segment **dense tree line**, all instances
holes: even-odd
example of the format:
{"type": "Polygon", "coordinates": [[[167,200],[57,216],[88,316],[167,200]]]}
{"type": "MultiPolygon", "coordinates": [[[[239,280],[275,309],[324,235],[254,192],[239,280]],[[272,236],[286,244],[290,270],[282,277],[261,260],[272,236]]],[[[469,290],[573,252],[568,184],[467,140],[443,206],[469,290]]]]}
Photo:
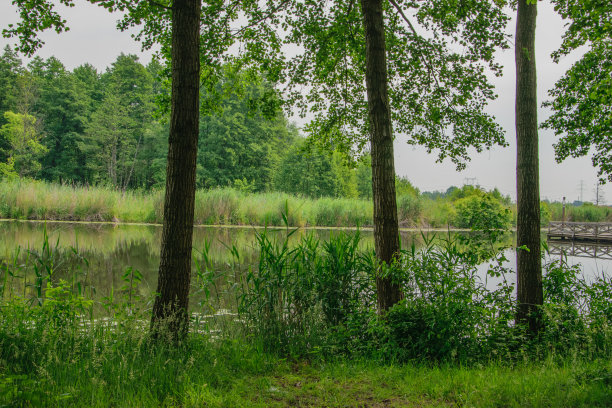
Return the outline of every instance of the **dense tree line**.
{"type": "MultiPolygon", "coordinates": [[[[109,185],[121,190],[161,188],[165,185],[168,138],[167,119],[155,100],[165,97],[166,91],[160,79],[163,68],[155,59],[147,65],[141,64],[136,56],[121,54],[105,72],[98,72],[92,65],[84,64],[70,71],[56,58],[42,59],[37,57],[24,66],[17,53],[7,46],[0,58],[0,168],[3,177],[30,177],[47,181],[83,185],[109,185]]],[[[254,103],[274,88],[263,80],[241,75],[242,92],[227,94],[213,113],[200,117],[196,183],[199,188],[208,188],[232,186],[242,190],[255,192],[275,190],[313,197],[371,197],[371,173],[369,160],[350,166],[348,158],[339,152],[330,153],[304,139],[296,128],[277,110],[268,111],[254,103]]]]}
{"type": "Polygon", "coordinates": [[[83,184],[108,184],[122,189],[153,186],[158,175],[154,164],[164,152],[162,148],[167,139],[164,126],[154,119],[155,105],[154,75],[161,68],[154,62],[144,67],[135,56],[121,54],[106,72],[98,72],[92,65],[84,64],[70,71],[54,56],[46,60],[36,56],[26,67],[8,45],[0,58],[0,77],[4,78],[0,91],[0,108],[2,112],[0,139],[0,159],[5,165],[5,175],[27,176],[52,182],[83,184]]]}

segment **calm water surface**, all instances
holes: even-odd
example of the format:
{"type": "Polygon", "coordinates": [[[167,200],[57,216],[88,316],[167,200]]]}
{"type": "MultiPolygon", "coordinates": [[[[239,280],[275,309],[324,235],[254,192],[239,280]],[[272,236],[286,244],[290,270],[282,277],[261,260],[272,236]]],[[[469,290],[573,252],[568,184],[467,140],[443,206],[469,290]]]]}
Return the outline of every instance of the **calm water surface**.
{"type": "MultiPolygon", "coordinates": [[[[0,260],[5,262],[13,257],[18,247],[25,253],[28,248],[41,250],[44,240],[44,229],[46,228],[51,246],[58,248],[58,252],[71,252],[74,247],[88,262],[88,267],[82,267],[81,279],[85,279],[88,286],[95,288],[97,294],[104,296],[123,285],[121,277],[128,266],[138,270],[144,276],[139,289],[144,296],[152,293],[156,288],[161,234],[161,227],[148,225],[81,224],[69,223],[50,223],[6,221],[0,223],[0,260]]],[[[241,267],[245,269],[251,264],[255,264],[257,255],[256,232],[261,231],[251,227],[237,228],[209,227],[195,227],[194,232],[194,254],[197,259],[199,251],[208,243],[209,247],[209,254],[215,269],[227,270],[233,259],[228,248],[235,246],[241,255],[241,267]]],[[[580,245],[549,243],[550,257],[557,258],[566,253],[569,264],[581,264],[584,275],[589,276],[604,273],[609,274],[612,269],[612,247],[596,247],[580,245]]],[[[423,239],[420,232],[402,232],[402,245],[406,247],[423,245],[423,239]]],[[[292,236],[292,240],[297,241],[303,235],[312,233],[324,240],[338,230],[306,230],[302,229],[292,236]]],[[[361,245],[365,248],[374,248],[372,231],[361,231],[362,240],[361,245]]],[[[72,269],[68,262],[57,262],[56,267],[58,275],[70,280],[67,271],[72,269]]],[[[515,266],[515,256],[510,250],[507,254],[510,268],[515,266]]],[[[284,234],[285,230],[273,230],[270,234],[284,234]]],[[[437,236],[446,236],[446,233],[437,232],[437,236]]],[[[431,238],[434,233],[424,233],[431,238]]],[[[238,269],[236,273],[243,273],[238,269]]]]}

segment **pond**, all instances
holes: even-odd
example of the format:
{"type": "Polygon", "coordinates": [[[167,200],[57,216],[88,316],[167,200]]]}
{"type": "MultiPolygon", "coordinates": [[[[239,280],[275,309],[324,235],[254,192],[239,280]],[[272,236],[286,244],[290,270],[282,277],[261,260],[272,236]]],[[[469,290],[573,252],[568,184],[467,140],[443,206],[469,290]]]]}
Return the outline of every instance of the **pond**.
{"type": "MultiPolygon", "coordinates": [[[[57,255],[54,267],[58,277],[70,280],[67,271],[81,268],[86,287],[94,288],[98,296],[105,296],[124,285],[122,277],[128,267],[138,270],[143,277],[139,287],[140,294],[146,297],[152,294],[156,287],[161,235],[161,227],[153,225],[135,225],[121,224],[48,222],[2,221],[0,225],[0,261],[6,262],[14,257],[17,248],[21,247],[20,258],[25,258],[28,249],[39,250],[43,247],[45,228],[48,235],[48,242],[57,255]],[[75,251],[84,258],[87,264],[75,257],[75,251]]],[[[194,255],[196,259],[204,247],[208,246],[208,254],[215,268],[229,271],[234,263],[230,248],[235,246],[241,256],[238,274],[257,262],[257,251],[256,234],[263,230],[251,227],[195,227],[194,232],[194,255]]],[[[562,242],[549,242],[549,257],[567,256],[568,264],[581,264],[586,277],[604,273],[608,274],[612,268],[612,247],[600,247],[562,242]]],[[[402,231],[402,244],[405,249],[414,244],[417,248],[423,245],[423,240],[435,237],[448,237],[448,232],[432,232],[402,231]]],[[[320,229],[300,229],[291,238],[294,243],[304,235],[312,233],[323,241],[340,230],[320,229]]],[[[374,248],[372,231],[360,231],[362,248],[374,248]]],[[[509,266],[513,268],[515,264],[515,257],[511,249],[506,254],[509,266]]],[[[286,230],[269,230],[270,234],[285,234],[286,230]]],[[[512,237],[508,237],[507,246],[511,244],[512,237]]],[[[482,273],[486,272],[486,265],[482,266],[482,273]]],[[[488,284],[495,284],[494,280],[488,284]]]]}

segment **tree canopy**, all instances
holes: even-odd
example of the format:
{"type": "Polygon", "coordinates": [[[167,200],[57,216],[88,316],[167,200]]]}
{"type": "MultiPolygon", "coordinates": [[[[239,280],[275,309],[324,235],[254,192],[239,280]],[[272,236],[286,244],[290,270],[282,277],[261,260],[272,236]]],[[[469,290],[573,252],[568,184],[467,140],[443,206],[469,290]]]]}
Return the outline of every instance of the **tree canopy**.
{"type": "MultiPolygon", "coordinates": [[[[488,70],[497,75],[501,74],[501,66],[494,61],[493,54],[497,48],[508,48],[503,29],[508,19],[503,9],[504,1],[479,1],[467,3],[462,1],[426,1],[416,3],[402,0],[384,3],[384,12],[387,48],[389,93],[394,131],[409,136],[409,143],[424,145],[430,152],[436,151],[440,160],[449,157],[460,168],[464,167],[470,146],[479,150],[504,142],[501,129],[483,109],[487,102],[496,96],[484,73],[488,70]]],[[[289,102],[303,114],[311,113],[314,118],[306,129],[324,145],[358,154],[367,148],[368,127],[364,77],[365,73],[365,42],[359,7],[355,1],[339,0],[330,4],[318,2],[278,2],[283,11],[277,19],[267,22],[268,32],[276,34],[283,43],[300,47],[303,51],[292,57],[288,56],[282,76],[289,102]]]]}
{"type": "Polygon", "coordinates": [[[544,106],[550,107],[553,113],[541,126],[554,130],[556,134],[561,136],[555,147],[557,161],[562,161],[569,157],[578,157],[587,155],[592,151],[592,164],[597,168],[601,181],[612,181],[612,103],[612,4],[605,0],[554,0],[555,8],[561,16],[569,21],[560,49],[553,53],[553,59],[558,62],[561,58],[586,45],[587,51],[566,73],[549,92],[551,99],[545,102],[544,106]]]}

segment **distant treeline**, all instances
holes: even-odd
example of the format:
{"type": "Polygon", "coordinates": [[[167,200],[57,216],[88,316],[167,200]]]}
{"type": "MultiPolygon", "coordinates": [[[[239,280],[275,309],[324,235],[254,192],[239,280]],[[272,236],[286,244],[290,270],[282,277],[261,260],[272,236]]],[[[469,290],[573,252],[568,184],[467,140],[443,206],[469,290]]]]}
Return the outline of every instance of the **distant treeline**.
{"type": "MultiPolygon", "coordinates": [[[[165,184],[168,135],[167,112],[162,108],[169,97],[168,83],[164,76],[164,67],[154,60],[144,67],[135,55],[122,55],[104,72],[99,72],[91,65],[85,64],[70,71],[56,58],[43,59],[36,57],[26,67],[8,45],[0,58],[0,178],[32,178],[49,182],[82,186],[102,186],[122,190],[163,188],[165,184]]],[[[339,152],[325,151],[307,142],[286,119],[276,103],[274,87],[256,75],[236,72],[228,68],[227,78],[221,80],[217,88],[201,95],[205,114],[201,114],[197,170],[197,188],[232,187],[245,192],[279,191],[311,197],[371,198],[371,170],[368,162],[349,165],[350,160],[339,152]],[[231,81],[231,93],[224,88],[231,81]]]]}

